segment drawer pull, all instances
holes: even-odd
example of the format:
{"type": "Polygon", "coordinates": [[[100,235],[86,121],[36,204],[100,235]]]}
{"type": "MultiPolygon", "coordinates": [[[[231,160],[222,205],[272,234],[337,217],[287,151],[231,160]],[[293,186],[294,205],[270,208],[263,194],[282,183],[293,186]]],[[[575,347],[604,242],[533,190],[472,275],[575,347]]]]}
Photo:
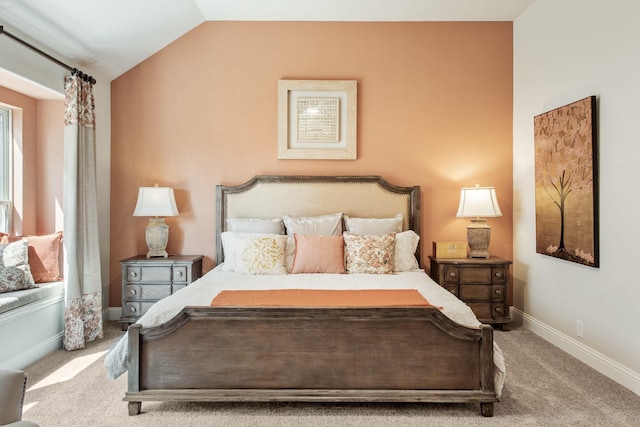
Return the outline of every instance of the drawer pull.
{"type": "Polygon", "coordinates": [[[496,295],[502,295],[502,290],[500,289],[496,289],[498,290],[495,290],[496,295]]]}
{"type": "Polygon", "coordinates": [[[177,274],[178,277],[182,277],[183,276],[183,272],[182,271],[178,271],[177,274]]]}
{"type": "Polygon", "coordinates": [[[456,294],[456,291],[454,289],[450,289],[450,291],[452,294],[456,294]]]}
{"type": "Polygon", "coordinates": [[[502,313],[503,309],[502,311],[502,307],[496,307],[495,310],[496,312],[501,313],[502,313]]]}
{"type": "Polygon", "coordinates": [[[502,278],[503,276],[502,272],[496,272],[495,275],[498,278],[502,278]]]}
{"type": "Polygon", "coordinates": [[[135,271],[131,271],[133,272],[130,272],[130,276],[131,278],[135,278],[137,277],[137,273],[135,271]]]}
{"type": "Polygon", "coordinates": [[[137,293],[138,292],[134,289],[132,289],[129,291],[130,295],[135,296],[137,293]]]}
{"type": "Polygon", "coordinates": [[[137,311],[136,308],[132,306],[131,308],[130,306],[130,310],[133,314],[134,313],[137,311]]]}
{"type": "Polygon", "coordinates": [[[455,272],[451,272],[450,271],[449,276],[453,278],[456,277],[456,273],[455,272]]]}

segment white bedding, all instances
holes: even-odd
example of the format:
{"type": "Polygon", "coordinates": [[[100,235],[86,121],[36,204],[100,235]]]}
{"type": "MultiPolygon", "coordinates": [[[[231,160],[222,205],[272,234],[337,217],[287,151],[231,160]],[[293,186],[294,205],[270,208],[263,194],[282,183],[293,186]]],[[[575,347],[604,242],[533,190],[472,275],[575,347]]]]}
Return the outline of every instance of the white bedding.
{"type": "MultiPolygon", "coordinates": [[[[221,290],[291,289],[293,288],[318,289],[416,289],[433,305],[441,307],[444,314],[458,323],[476,329],[480,324],[471,309],[465,304],[436,283],[422,270],[389,274],[298,274],[276,275],[250,275],[224,271],[221,264],[198,280],[167,298],[163,299],[156,303],[136,322],[145,326],[155,326],[170,320],[186,306],[198,306],[209,305],[211,301],[221,290]]],[[[116,378],[126,372],[128,335],[126,333],[107,355],[104,363],[110,377],[116,378]]],[[[505,374],[505,364],[501,350],[494,341],[495,387],[499,397],[501,393],[505,374]]]]}

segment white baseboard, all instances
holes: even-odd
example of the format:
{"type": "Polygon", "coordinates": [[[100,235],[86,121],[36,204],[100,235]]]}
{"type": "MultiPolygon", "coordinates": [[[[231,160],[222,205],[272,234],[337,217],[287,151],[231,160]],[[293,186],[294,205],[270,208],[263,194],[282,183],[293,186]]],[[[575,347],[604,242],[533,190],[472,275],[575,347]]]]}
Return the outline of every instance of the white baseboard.
{"type": "Polygon", "coordinates": [[[104,320],[113,321],[118,321],[122,315],[122,311],[121,307],[108,307],[103,313],[103,318],[104,320]]]}
{"type": "Polygon", "coordinates": [[[640,396],[640,373],[634,371],[572,338],[514,307],[512,307],[511,312],[515,323],[520,323],[527,329],[581,361],[616,382],[622,385],[640,396]]]}

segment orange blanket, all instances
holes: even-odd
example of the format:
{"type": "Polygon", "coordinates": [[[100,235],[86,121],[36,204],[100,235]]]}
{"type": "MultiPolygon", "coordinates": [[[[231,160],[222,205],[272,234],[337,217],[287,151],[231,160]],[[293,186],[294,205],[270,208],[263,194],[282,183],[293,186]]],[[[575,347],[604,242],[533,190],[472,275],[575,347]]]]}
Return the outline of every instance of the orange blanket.
{"type": "Polygon", "coordinates": [[[281,290],[257,290],[221,291],[211,302],[211,306],[258,306],[317,307],[383,307],[416,306],[430,306],[429,302],[416,290],[377,290],[373,289],[367,290],[321,290],[299,289],[283,289],[281,290]]]}

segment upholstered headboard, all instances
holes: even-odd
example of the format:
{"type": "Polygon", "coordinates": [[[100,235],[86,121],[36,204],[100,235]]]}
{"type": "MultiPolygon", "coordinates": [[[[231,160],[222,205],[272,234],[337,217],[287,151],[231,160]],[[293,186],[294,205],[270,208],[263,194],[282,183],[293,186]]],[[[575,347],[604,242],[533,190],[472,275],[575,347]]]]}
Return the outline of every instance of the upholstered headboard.
{"type": "Polygon", "coordinates": [[[263,219],[280,218],[285,214],[297,216],[314,216],[342,212],[352,217],[383,218],[392,217],[399,213],[403,214],[404,221],[403,230],[411,229],[420,235],[420,186],[404,187],[392,185],[379,176],[273,176],[256,176],[244,184],[233,186],[216,185],[216,257],[218,264],[224,260],[221,233],[228,229],[227,218],[258,218],[263,219]]]}

